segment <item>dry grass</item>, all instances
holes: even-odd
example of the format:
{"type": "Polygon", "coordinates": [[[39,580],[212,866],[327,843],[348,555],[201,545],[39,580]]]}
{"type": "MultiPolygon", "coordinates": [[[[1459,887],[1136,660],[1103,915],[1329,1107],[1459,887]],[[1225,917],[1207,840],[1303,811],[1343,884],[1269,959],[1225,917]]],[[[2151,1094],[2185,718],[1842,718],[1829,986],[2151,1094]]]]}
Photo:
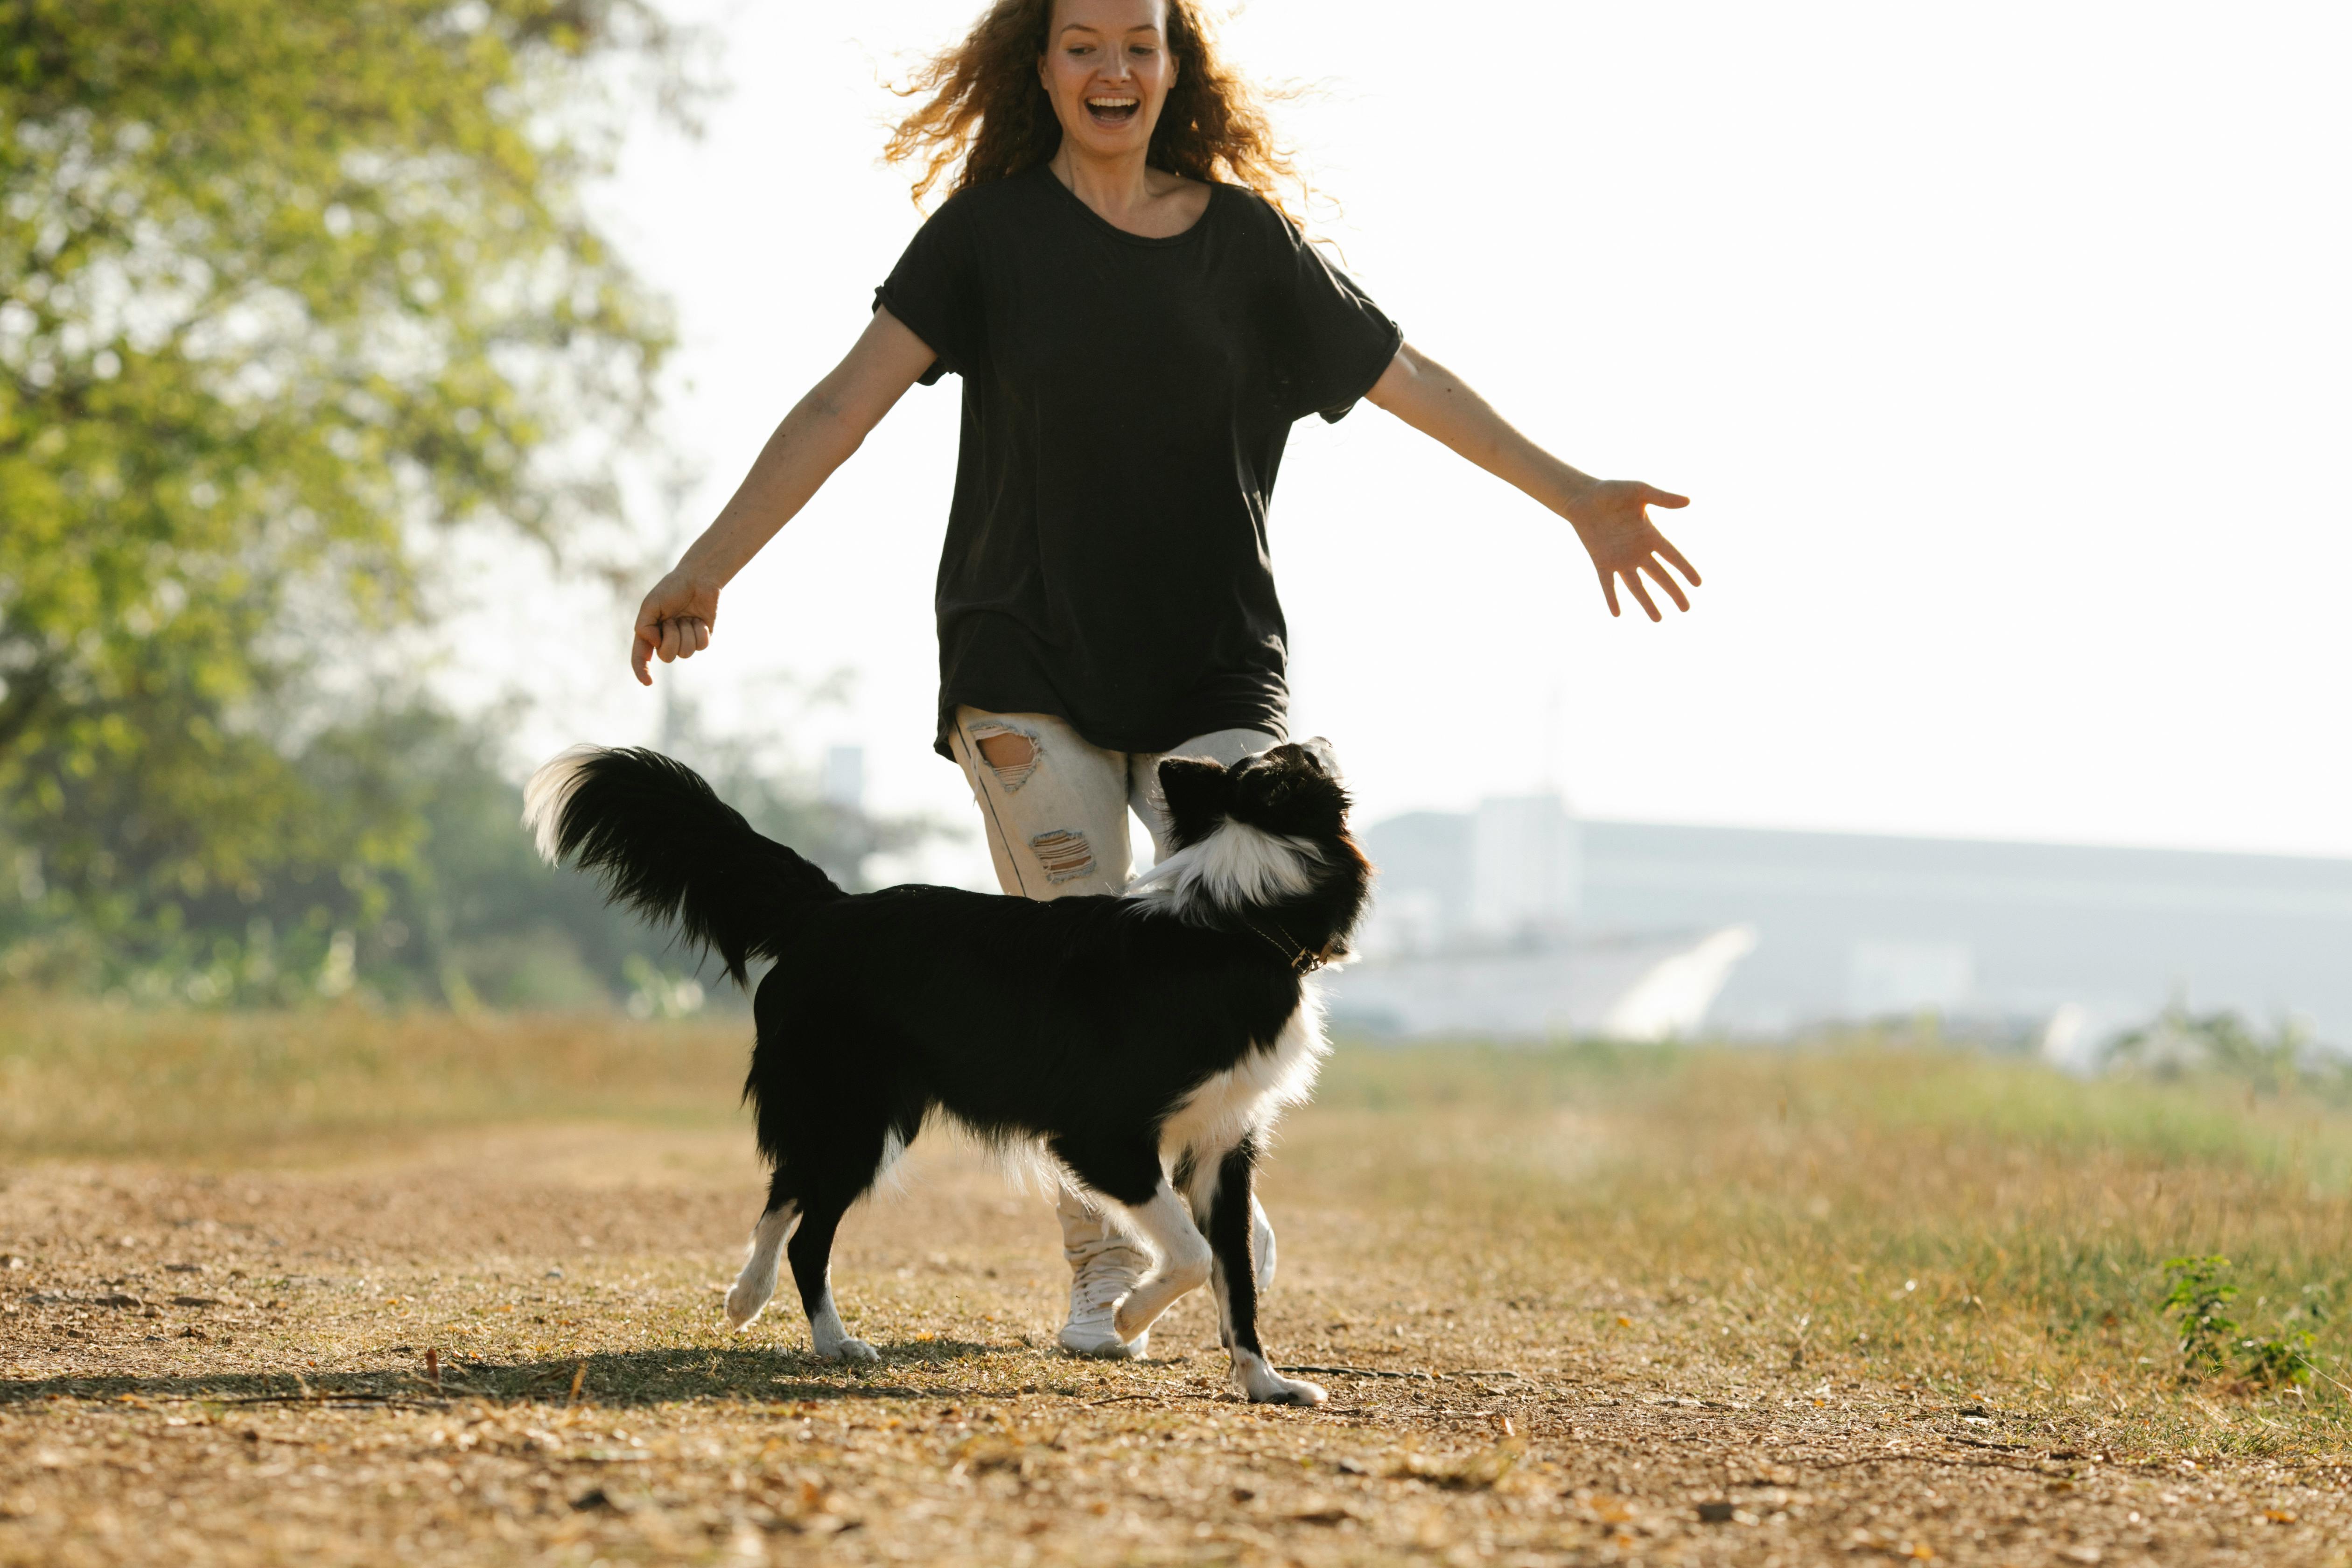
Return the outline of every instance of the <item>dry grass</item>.
{"type": "Polygon", "coordinates": [[[639,1024],[604,1014],[455,1015],[425,1011],[386,1016],[357,1006],[299,1012],[156,1014],[93,1003],[38,1001],[0,991],[0,1157],[107,1156],[233,1163],[310,1156],[450,1128],[520,1120],[624,1118],[708,1125],[723,1118],[741,1088],[747,1026],[738,1020],[639,1024]]]}
{"type": "Polygon", "coordinates": [[[852,1216],[835,1274],[853,1331],[884,1347],[881,1366],[849,1372],[808,1359],[796,1313],[730,1336],[716,1310],[759,1193],[734,1101],[740,1030],[544,1019],[162,1018],[43,1005],[0,1015],[1,1252],[0,1456],[0,1563],[799,1561],[964,1563],[1817,1561],[1859,1554],[1999,1563],[2342,1561],[2344,1395],[2181,1381],[2170,1328],[2156,1311],[2166,1257],[2219,1251],[2236,1259],[2240,1316],[2264,1334],[2312,1329],[2324,1373],[2339,1378],[2352,1118],[2211,1085],[2076,1084],[2018,1062],[1858,1044],[1814,1053],[1344,1051],[1276,1151],[1267,1194],[1284,1244],[1268,1336],[1283,1360],[1333,1368],[1325,1412],[1257,1412],[1231,1398],[1204,1301],[1181,1303],[1143,1366],[1079,1364],[1049,1349],[1062,1277],[1047,1211],[958,1155],[918,1152],[908,1191],[852,1216]]]}

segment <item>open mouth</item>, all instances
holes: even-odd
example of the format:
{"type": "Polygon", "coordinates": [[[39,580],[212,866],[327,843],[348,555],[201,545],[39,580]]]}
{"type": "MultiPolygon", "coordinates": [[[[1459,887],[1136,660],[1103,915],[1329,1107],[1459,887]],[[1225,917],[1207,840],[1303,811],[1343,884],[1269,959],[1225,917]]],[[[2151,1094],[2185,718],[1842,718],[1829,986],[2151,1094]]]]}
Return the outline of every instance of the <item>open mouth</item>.
{"type": "Polygon", "coordinates": [[[1086,104],[1089,116],[1097,124],[1108,128],[1123,126],[1132,121],[1139,111],[1139,100],[1132,96],[1116,95],[1098,95],[1087,98],[1086,104]]]}

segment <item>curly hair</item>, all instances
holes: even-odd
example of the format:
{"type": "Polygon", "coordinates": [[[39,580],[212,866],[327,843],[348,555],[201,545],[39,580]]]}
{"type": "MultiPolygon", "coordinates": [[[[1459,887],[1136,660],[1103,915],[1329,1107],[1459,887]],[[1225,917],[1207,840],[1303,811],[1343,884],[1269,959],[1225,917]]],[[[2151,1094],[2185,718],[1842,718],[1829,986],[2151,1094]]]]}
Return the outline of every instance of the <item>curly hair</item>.
{"type": "MultiPolygon", "coordinates": [[[[953,170],[949,194],[1021,174],[1054,156],[1063,134],[1036,65],[1047,47],[1055,0],[994,0],[960,43],[929,58],[898,93],[926,100],[896,126],[884,152],[887,162],[918,163],[912,195],[918,205],[953,170]]],[[[1150,165],[1190,179],[1229,183],[1251,188],[1297,221],[1280,192],[1285,184],[1305,192],[1305,183],[1288,154],[1277,146],[1260,93],[1223,61],[1195,0],[1164,0],[1167,41],[1177,74],[1151,137],[1147,157],[1150,165]]]]}

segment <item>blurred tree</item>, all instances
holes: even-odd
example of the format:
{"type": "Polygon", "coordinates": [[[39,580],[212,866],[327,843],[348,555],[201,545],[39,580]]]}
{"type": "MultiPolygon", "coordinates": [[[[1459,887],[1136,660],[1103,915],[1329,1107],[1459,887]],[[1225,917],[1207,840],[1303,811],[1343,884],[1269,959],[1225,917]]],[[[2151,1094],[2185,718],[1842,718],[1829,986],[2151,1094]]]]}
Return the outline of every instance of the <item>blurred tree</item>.
{"type": "Polygon", "coordinates": [[[2342,1051],[2321,1047],[2302,1019],[2284,1016],[2267,1037],[2233,1010],[2197,1014],[2177,996],[2152,1022],[2116,1036],[2105,1048],[2107,1069],[2170,1079],[2206,1073],[2242,1081],[2252,1090],[2274,1095],[2297,1088],[2320,1092],[2338,1101],[2352,1098],[2352,1064],[2342,1051]]]}
{"type": "Polygon", "coordinates": [[[223,899],[254,909],[307,885],[320,920],[339,930],[385,917],[425,837],[424,805],[379,765],[398,731],[356,722],[354,684],[319,677],[364,668],[369,649],[422,617],[441,531],[495,526],[558,544],[618,512],[614,455],[640,435],[668,328],[583,212],[579,187],[611,155],[623,104],[647,82],[674,111],[689,98],[678,37],[635,0],[0,0],[0,866],[18,912],[43,910],[117,949],[163,952],[223,899]]]}

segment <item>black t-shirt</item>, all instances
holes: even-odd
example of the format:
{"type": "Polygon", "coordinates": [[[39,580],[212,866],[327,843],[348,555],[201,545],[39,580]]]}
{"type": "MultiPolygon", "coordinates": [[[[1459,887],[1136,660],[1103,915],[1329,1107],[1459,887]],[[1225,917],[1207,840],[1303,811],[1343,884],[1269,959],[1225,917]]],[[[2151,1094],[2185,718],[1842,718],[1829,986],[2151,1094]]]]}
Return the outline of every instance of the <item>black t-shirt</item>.
{"type": "Polygon", "coordinates": [[[951,370],[963,378],[960,463],[936,595],[940,647],[940,749],[944,755],[956,706],[1055,714],[1104,749],[1157,752],[1212,730],[1247,727],[1285,734],[1286,629],[1271,574],[1265,516],[1291,423],[1311,412],[1336,422],[1378,379],[1402,343],[1400,330],[1315,250],[1275,207],[1242,186],[1213,185],[1204,216],[1181,236],[1148,239],[1112,226],[1043,166],[955,195],[919,230],[876,298],[937,353],[925,384],[951,370]]]}

